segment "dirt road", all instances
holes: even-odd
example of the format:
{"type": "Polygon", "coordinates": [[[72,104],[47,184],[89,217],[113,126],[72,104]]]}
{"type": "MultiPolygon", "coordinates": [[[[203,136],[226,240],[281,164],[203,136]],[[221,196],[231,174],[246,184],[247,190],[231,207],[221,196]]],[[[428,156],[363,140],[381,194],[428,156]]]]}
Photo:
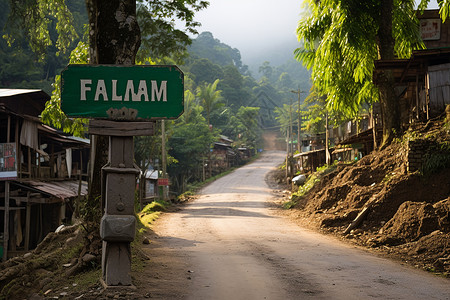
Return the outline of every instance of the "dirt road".
{"type": "Polygon", "coordinates": [[[283,161],[283,152],[266,152],[258,161],[239,169],[204,188],[199,198],[176,212],[166,214],[156,223],[154,241],[145,249],[152,258],[144,273],[136,279],[136,286],[145,287],[151,297],[158,299],[364,299],[450,299],[450,281],[372,255],[364,251],[300,227],[278,213],[269,205],[274,199],[264,180],[265,174],[283,161]]]}

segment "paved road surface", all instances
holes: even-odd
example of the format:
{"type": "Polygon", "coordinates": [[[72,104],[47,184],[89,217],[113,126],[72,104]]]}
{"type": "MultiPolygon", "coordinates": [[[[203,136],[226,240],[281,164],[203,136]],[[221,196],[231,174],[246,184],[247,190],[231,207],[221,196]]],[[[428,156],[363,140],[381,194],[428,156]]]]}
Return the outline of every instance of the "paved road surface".
{"type": "Polygon", "coordinates": [[[264,180],[265,174],[283,161],[283,152],[266,152],[258,161],[239,169],[204,188],[201,197],[177,212],[163,215],[154,228],[158,238],[146,251],[153,257],[147,283],[153,298],[213,299],[377,299],[450,299],[450,280],[436,277],[425,272],[406,267],[394,262],[374,256],[364,251],[305,229],[276,214],[267,204],[274,200],[264,180]]]}

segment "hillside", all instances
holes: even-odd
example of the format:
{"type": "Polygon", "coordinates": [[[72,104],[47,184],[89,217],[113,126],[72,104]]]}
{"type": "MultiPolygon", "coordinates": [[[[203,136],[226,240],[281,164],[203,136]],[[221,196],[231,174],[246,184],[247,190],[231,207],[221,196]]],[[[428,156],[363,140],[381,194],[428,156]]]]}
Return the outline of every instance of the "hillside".
{"type": "Polygon", "coordinates": [[[315,183],[307,193],[293,193],[292,198],[284,200],[284,206],[292,206],[291,213],[302,224],[337,236],[356,244],[376,251],[394,258],[400,259],[405,263],[449,276],[450,270],[450,123],[437,122],[424,124],[417,130],[407,132],[402,141],[398,141],[381,151],[376,151],[354,163],[339,164],[310,176],[308,184],[315,183]],[[425,141],[429,146],[421,171],[407,172],[408,144],[410,140],[425,141]],[[354,229],[348,226],[353,223],[354,229]]]}

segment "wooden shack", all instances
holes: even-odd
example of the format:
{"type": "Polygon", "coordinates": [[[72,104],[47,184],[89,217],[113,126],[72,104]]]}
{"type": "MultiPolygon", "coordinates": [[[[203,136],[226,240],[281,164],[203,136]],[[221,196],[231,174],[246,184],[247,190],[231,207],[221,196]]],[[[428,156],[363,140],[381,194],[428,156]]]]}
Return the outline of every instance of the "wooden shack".
{"type": "Polygon", "coordinates": [[[87,166],[89,151],[89,141],[68,136],[48,126],[42,124],[38,117],[44,109],[46,101],[50,99],[49,95],[40,90],[0,89],[0,150],[0,184],[0,221],[0,248],[3,260],[13,256],[18,255],[36,247],[49,232],[53,231],[63,223],[69,223],[79,197],[83,197],[87,191],[87,184],[82,180],[87,178],[87,166]]]}
{"type": "Polygon", "coordinates": [[[441,115],[445,110],[445,105],[450,104],[450,22],[442,23],[438,10],[428,10],[418,16],[420,23],[420,30],[426,49],[413,51],[412,56],[408,59],[380,60],[375,62],[374,79],[375,84],[379,79],[380,71],[387,70],[393,70],[396,83],[396,91],[399,98],[401,110],[401,123],[406,126],[411,123],[424,120],[441,115]]]}

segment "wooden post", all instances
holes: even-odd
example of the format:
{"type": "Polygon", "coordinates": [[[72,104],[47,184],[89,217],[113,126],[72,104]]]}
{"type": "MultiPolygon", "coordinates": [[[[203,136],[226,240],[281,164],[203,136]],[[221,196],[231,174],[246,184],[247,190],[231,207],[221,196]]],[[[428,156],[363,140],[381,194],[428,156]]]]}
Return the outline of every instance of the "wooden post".
{"type": "Polygon", "coordinates": [[[131,286],[131,248],[130,243],[134,239],[135,229],[134,201],[136,178],[141,172],[134,163],[133,135],[153,135],[153,123],[135,122],[118,122],[102,120],[91,120],[89,126],[89,133],[97,135],[109,135],[109,146],[108,163],[101,169],[105,177],[101,195],[105,200],[104,213],[100,226],[100,234],[103,240],[102,257],[102,282],[106,287],[117,286],[131,286]]]}
{"type": "Polygon", "coordinates": [[[26,217],[25,239],[24,245],[25,249],[25,251],[28,251],[29,249],[30,232],[31,216],[31,209],[30,196],[30,192],[28,192],[27,195],[26,217]]]}
{"type": "Polygon", "coordinates": [[[329,150],[329,131],[328,126],[329,128],[328,119],[328,112],[326,112],[326,124],[325,139],[325,148],[326,164],[329,165],[330,165],[331,161],[331,156],[329,150]]]}
{"type": "MultiPolygon", "coordinates": [[[[107,286],[126,285],[132,285],[130,274],[131,268],[131,250],[129,241],[124,241],[118,237],[116,241],[107,230],[110,225],[105,217],[111,217],[122,216],[130,217],[131,223],[134,216],[134,191],[136,176],[140,171],[134,168],[133,161],[133,136],[123,137],[110,136],[109,166],[104,168],[106,175],[106,192],[105,215],[102,220],[101,231],[103,239],[102,265],[103,267],[103,280],[107,286]]],[[[127,223],[120,230],[116,229],[121,225],[114,221],[114,230],[119,232],[123,231],[131,225],[127,223]]],[[[132,234],[134,239],[134,232],[135,228],[133,222],[132,234]]],[[[117,220],[121,219],[117,217],[117,220]]]]}
{"type": "MultiPolygon", "coordinates": [[[[162,178],[167,178],[167,167],[166,150],[165,139],[166,141],[165,126],[165,120],[161,120],[162,141],[162,151],[161,149],[162,155],[162,178]]],[[[163,186],[162,188],[163,192],[163,200],[166,200],[167,198],[167,192],[168,186],[164,185],[163,186]]]]}
{"type": "Polygon", "coordinates": [[[9,199],[10,185],[9,181],[5,181],[5,195],[4,216],[4,226],[3,247],[3,261],[7,260],[8,245],[9,237],[9,199]]]}
{"type": "Polygon", "coordinates": [[[20,178],[21,178],[21,153],[20,149],[19,132],[19,122],[18,118],[16,118],[15,127],[15,139],[14,139],[16,146],[16,159],[17,173],[17,177],[20,178]]]}
{"type": "Polygon", "coordinates": [[[31,148],[27,146],[28,154],[28,172],[29,178],[32,178],[32,170],[31,161],[32,163],[31,158],[31,148]]]}
{"type": "Polygon", "coordinates": [[[420,110],[419,105],[419,76],[420,75],[416,74],[416,92],[415,90],[416,98],[416,118],[418,122],[420,116],[419,113],[420,110]]]}

